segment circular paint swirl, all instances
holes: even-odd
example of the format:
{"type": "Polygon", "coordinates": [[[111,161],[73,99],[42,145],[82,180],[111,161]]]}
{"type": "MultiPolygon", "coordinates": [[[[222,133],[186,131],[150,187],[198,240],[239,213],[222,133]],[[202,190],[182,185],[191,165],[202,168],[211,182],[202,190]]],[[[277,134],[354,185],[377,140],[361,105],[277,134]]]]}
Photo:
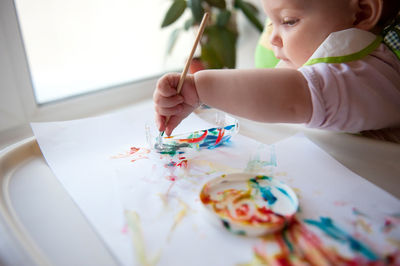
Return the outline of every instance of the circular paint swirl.
{"type": "Polygon", "coordinates": [[[200,197],[201,201],[208,211],[221,222],[225,228],[234,233],[250,236],[257,236],[275,232],[283,228],[292,219],[298,208],[298,200],[295,194],[291,188],[282,182],[267,176],[242,173],[219,176],[218,177],[206,183],[200,193],[200,197]]]}

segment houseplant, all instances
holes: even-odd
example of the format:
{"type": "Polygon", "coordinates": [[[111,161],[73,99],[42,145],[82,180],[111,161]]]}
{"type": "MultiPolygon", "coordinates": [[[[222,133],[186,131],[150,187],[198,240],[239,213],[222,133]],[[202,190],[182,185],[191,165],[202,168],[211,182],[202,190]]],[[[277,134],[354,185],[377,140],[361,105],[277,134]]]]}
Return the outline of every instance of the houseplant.
{"type": "Polygon", "coordinates": [[[182,15],[186,10],[190,10],[191,16],[179,27],[172,32],[170,36],[167,53],[171,52],[180,33],[189,29],[198,27],[205,11],[210,13],[210,19],[204,31],[203,37],[200,43],[201,49],[200,59],[207,68],[235,68],[236,62],[236,45],[239,33],[237,28],[236,15],[238,11],[243,13],[248,20],[255,28],[261,32],[264,27],[257,17],[259,11],[255,6],[248,2],[243,0],[233,0],[229,1],[223,0],[173,0],[171,5],[166,13],[161,26],[162,28],[167,27],[175,23],[182,15]]]}

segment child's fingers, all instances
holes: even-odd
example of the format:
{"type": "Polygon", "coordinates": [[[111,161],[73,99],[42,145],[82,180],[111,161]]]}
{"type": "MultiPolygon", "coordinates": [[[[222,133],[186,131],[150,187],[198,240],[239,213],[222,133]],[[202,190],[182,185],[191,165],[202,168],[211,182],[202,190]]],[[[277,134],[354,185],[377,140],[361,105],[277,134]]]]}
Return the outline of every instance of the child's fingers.
{"type": "Polygon", "coordinates": [[[182,105],[178,105],[171,107],[165,107],[167,108],[161,107],[156,105],[155,107],[156,111],[159,115],[165,116],[169,116],[176,115],[182,112],[183,108],[183,106],[182,105]]]}
{"type": "Polygon", "coordinates": [[[180,106],[182,106],[183,107],[181,111],[175,115],[171,116],[165,129],[165,133],[169,136],[172,132],[179,124],[182,120],[188,116],[193,112],[194,108],[188,105],[184,105],[186,104],[180,106]]]}
{"type": "Polygon", "coordinates": [[[156,88],[156,92],[162,96],[164,97],[168,97],[176,95],[177,93],[176,87],[177,87],[179,81],[180,75],[176,73],[169,73],[160,78],[157,83],[156,88]]]}
{"type": "Polygon", "coordinates": [[[156,114],[155,119],[156,124],[159,131],[165,131],[166,124],[165,126],[165,124],[166,118],[163,116],[156,114]]]}
{"type": "Polygon", "coordinates": [[[171,135],[173,130],[177,127],[182,120],[182,117],[176,116],[171,116],[165,129],[165,132],[167,136],[169,136],[171,135]]]}
{"type": "Polygon", "coordinates": [[[183,96],[179,95],[175,95],[170,97],[163,97],[156,93],[155,92],[153,99],[154,102],[156,106],[158,106],[162,108],[168,108],[176,106],[184,102],[184,100],[183,96]]]}

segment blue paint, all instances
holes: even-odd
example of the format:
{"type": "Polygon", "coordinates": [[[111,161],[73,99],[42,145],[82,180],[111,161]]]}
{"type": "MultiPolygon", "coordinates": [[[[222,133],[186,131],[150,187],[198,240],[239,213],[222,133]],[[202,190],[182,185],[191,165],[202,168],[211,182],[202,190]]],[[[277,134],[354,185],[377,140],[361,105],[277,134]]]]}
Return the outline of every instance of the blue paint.
{"type": "Polygon", "coordinates": [[[235,234],[240,235],[244,235],[242,236],[246,235],[246,232],[242,230],[238,230],[236,231],[232,230],[232,229],[229,222],[223,219],[221,219],[222,225],[229,231],[235,234]]]}
{"type": "Polygon", "coordinates": [[[289,240],[287,235],[288,231],[288,227],[286,226],[283,231],[282,233],[282,237],[284,241],[290,252],[291,253],[295,252],[294,251],[294,248],[292,244],[289,240]]]}
{"type": "Polygon", "coordinates": [[[283,194],[290,199],[293,204],[296,205],[296,203],[292,197],[290,196],[286,190],[280,187],[276,187],[277,191],[278,190],[283,194]]]}
{"type": "MultiPolygon", "coordinates": [[[[218,138],[221,128],[210,128],[210,129],[199,131],[193,132],[187,139],[200,137],[206,130],[208,134],[206,136],[202,141],[195,143],[177,143],[172,139],[164,142],[162,147],[155,148],[162,154],[168,154],[172,156],[176,154],[176,153],[181,154],[185,153],[180,149],[187,148],[200,149],[204,148],[209,149],[214,149],[221,146],[226,145],[230,143],[231,135],[226,135],[222,137],[220,141],[216,145],[215,143],[218,138]],[[167,142],[170,141],[170,143],[167,142]]],[[[232,131],[236,129],[236,124],[232,124],[224,127],[225,133],[228,134],[232,134],[231,130],[232,131]]]]}
{"type": "Polygon", "coordinates": [[[235,124],[230,125],[226,126],[223,128],[226,130],[230,130],[234,128],[235,126],[235,124]]]}
{"type": "Polygon", "coordinates": [[[370,260],[379,260],[379,258],[373,251],[343,230],[336,226],[333,222],[331,218],[325,217],[320,217],[320,221],[313,220],[309,219],[305,219],[304,222],[311,225],[318,227],[320,229],[326,234],[334,239],[335,239],[342,243],[347,243],[352,250],[356,252],[360,253],[370,260]]]}
{"type": "Polygon", "coordinates": [[[269,205],[273,205],[277,200],[277,198],[273,195],[271,191],[271,187],[266,187],[260,186],[260,185],[257,180],[258,179],[270,179],[270,178],[266,176],[262,176],[260,177],[252,178],[249,180],[253,186],[259,190],[264,200],[268,202],[269,205]]]}
{"type": "Polygon", "coordinates": [[[215,144],[216,141],[218,137],[217,136],[209,135],[208,135],[203,142],[199,145],[201,149],[202,148],[213,149],[227,144],[230,140],[231,136],[226,136],[222,137],[221,141],[219,143],[215,144]]]}

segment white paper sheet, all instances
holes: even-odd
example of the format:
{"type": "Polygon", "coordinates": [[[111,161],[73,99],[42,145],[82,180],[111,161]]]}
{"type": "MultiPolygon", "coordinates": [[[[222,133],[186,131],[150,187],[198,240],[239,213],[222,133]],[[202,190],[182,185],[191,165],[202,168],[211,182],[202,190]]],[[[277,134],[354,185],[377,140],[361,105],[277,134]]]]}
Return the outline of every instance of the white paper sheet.
{"type": "MultiPolygon", "coordinates": [[[[195,151],[189,155],[188,169],[162,167],[163,163],[154,158],[133,161],[131,156],[117,156],[129,152],[131,147],[142,147],[146,145],[144,125],[153,121],[152,106],[145,105],[105,116],[72,121],[32,124],[33,130],[49,166],[113,253],[122,265],[234,265],[253,262],[255,254],[261,255],[260,249],[265,247],[263,240],[238,236],[210,223],[199,199],[199,192],[205,182],[222,174],[244,171],[267,175],[284,181],[296,191],[300,201],[299,221],[309,220],[320,221],[321,217],[329,217],[342,229],[359,240],[380,257],[397,250],[400,237],[399,223],[400,211],[400,201],[342,166],[304,136],[295,136],[270,146],[260,143],[239,135],[235,136],[229,145],[210,150],[195,151]]],[[[346,257],[353,254],[347,242],[338,243],[315,226],[307,226],[328,245],[335,245],[346,257]]],[[[186,132],[211,126],[193,114],[182,126],[179,132],[186,132]]],[[[273,248],[267,248],[268,253],[273,253],[273,248]]]]}

